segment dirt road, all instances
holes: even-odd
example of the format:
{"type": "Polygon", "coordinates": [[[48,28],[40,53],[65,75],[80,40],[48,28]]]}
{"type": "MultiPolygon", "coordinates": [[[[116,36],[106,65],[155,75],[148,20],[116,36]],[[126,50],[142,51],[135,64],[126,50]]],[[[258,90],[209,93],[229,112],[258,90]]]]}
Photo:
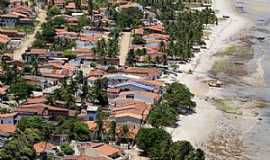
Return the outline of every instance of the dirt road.
{"type": "Polygon", "coordinates": [[[16,60],[22,60],[22,55],[25,51],[28,48],[32,45],[35,40],[35,36],[37,32],[41,30],[41,25],[46,22],[47,13],[48,12],[42,9],[39,9],[39,11],[37,17],[38,24],[37,24],[33,33],[27,35],[25,39],[22,43],[20,47],[15,50],[14,50],[13,54],[13,58],[16,60]]]}
{"type": "Polygon", "coordinates": [[[131,32],[122,32],[122,34],[120,42],[120,49],[119,54],[120,66],[124,66],[126,62],[127,57],[129,50],[131,42],[131,32]]]}

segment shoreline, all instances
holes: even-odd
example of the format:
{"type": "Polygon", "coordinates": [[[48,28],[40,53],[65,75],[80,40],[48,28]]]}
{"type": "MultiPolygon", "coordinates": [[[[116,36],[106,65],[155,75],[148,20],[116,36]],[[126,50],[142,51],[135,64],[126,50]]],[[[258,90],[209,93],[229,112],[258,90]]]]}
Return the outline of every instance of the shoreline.
{"type": "Polygon", "coordinates": [[[177,121],[178,127],[176,128],[171,128],[169,127],[165,129],[170,133],[171,133],[174,141],[181,140],[186,140],[190,141],[193,145],[197,147],[202,147],[204,150],[206,146],[205,146],[211,135],[219,126],[219,122],[218,121],[224,117],[224,113],[216,108],[212,103],[208,101],[208,97],[212,97],[217,99],[223,97],[218,93],[222,92],[222,88],[209,89],[208,85],[204,81],[211,79],[208,74],[208,70],[209,71],[216,60],[214,56],[217,52],[224,49],[229,46],[234,36],[249,28],[253,25],[252,22],[247,19],[239,14],[234,7],[234,3],[233,0],[226,1],[220,0],[214,0],[213,4],[214,10],[218,10],[220,12],[218,14],[230,16],[229,20],[222,21],[216,26],[210,28],[211,34],[210,32],[209,40],[206,41],[207,45],[207,49],[195,55],[195,56],[190,63],[184,65],[180,65],[180,69],[187,73],[190,68],[193,72],[193,74],[187,74],[183,73],[177,76],[177,80],[181,83],[185,84],[191,91],[195,96],[194,100],[197,104],[196,113],[186,116],[180,116],[178,123],[177,121]]]}

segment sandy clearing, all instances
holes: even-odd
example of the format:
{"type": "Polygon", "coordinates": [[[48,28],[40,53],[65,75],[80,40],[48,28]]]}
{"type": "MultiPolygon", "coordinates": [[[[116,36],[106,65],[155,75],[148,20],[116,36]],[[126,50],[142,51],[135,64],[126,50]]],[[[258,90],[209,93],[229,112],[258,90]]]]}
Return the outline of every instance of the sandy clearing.
{"type": "Polygon", "coordinates": [[[120,42],[119,60],[120,62],[119,61],[120,66],[124,66],[126,62],[127,57],[129,50],[131,42],[131,32],[122,32],[122,34],[120,42]]]}

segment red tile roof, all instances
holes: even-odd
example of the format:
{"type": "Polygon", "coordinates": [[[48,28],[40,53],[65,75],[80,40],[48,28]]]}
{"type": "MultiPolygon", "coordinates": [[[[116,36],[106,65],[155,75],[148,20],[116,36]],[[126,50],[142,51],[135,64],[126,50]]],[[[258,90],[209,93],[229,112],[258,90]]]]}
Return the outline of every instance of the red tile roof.
{"type": "Polygon", "coordinates": [[[44,103],[48,102],[47,98],[46,98],[42,96],[40,97],[38,97],[28,98],[26,102],[24,103],[27,104],[31,104],[44,103]]]}
{"type": "Polygon", "coordinates": [[[16,126],[15,125],[7,124],[0,124],[0,132],[5,133],[16,133],[16,126]]]}
{"type": "Polygon", "coordinates": [[[30,50],[31,54],[40,55],[44,55],[48,54],[48,50],[46,49],[34,49],[36,48],[30,50]]]}
{"type": "Polygon", "coordinates": [[[102,154],[107,156],[111,156],[117,154],[118,154],[122,151],[120,149],[111,145],[105,144],[100,144],[102,145],[98,145],[94,147],[93,148],[102,154]]]}
{"type": "Polygon", "coordinates": [[[17,112],[14,112],[10,113],[0,114],[0,118],[8,118],[13,117],[17,115],[17,112]]]}
{"type": "Polygon", "coordinates": [[[108,160],[108,158],[104,157],[92,157],[84,155],[72,155],[70,156],[66,156],[65,155],[64,160],[108,160]]]}
{"type": "Polygon", "coordinates": [[[76,9],[76,7],[75,2],[69,2],[65,7],[65,8],[70,9],[76,9]]]}
{"type": "Polygon", "coordinates": [[[7,44],[10,40],[10,39],[7,35],[1,34],[0,35],[0,43],[3,44],[7,44]]]}
{"type": "Polygon", "coordinates": [[[46,142],[40,142],[35,144],[34,143],[33,147],[37,154],[38,153],[42,153],[47,151],[48,150],[55,149],[56,147],[56,146],[50,143],[46,142]]]}
{"type": "Polygon", "coordinates": [[[85,123],[88,127],[90,131],[95,131],[97,126],[97,123],[94,121],[83,121],[83,123],[85,123]]]}

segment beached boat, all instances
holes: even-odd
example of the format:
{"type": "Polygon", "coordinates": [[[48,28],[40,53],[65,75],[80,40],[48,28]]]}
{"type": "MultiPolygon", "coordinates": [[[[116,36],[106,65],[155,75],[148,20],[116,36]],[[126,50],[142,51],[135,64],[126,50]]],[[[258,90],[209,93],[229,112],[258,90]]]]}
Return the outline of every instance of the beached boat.
{"type": "Polygon", "coordinates": [[[209,82],[208,80],[208,85],[211,87],[220,87],[224,84],[220,81],[218,80],[210,80],[209,82]]]}
{"type": "Polygon", "coordinates": [[[265,38],[266,37],[257,37],[257,40],[263,41],[265,38]]]}

